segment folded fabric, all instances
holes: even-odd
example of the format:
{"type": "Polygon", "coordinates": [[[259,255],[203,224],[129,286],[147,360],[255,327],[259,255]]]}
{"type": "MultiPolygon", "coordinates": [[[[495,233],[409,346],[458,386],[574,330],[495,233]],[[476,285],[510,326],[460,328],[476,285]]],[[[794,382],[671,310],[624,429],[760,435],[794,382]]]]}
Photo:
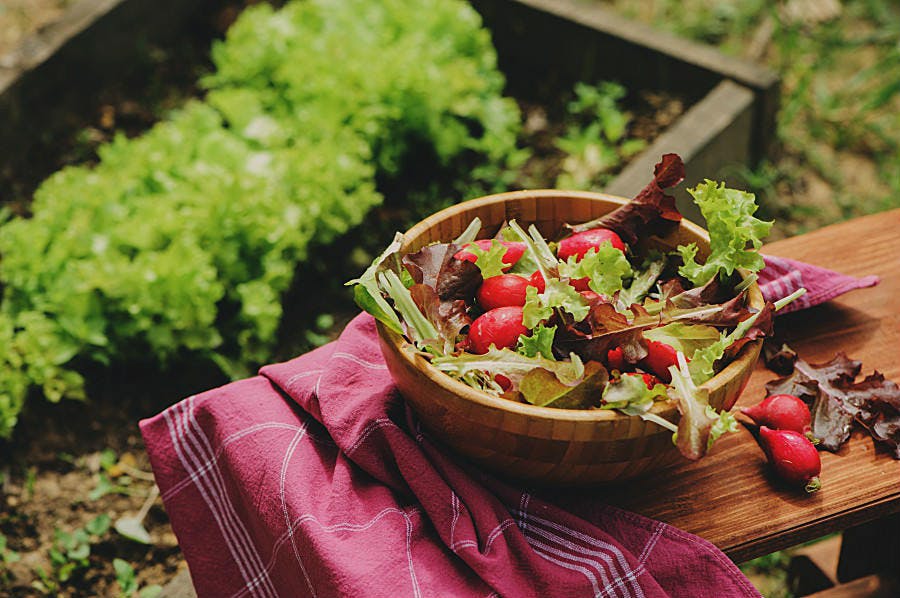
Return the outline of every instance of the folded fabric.
{"type": "Polygon", "coordinates": [[[826,302],[852,290],[876,285],[880,281],[877,276],[871,275],[860,278],[845,275],[817,266],[787,258],[764,255],[766,266],[758,275],[758,284],[766,300],[773,302],[789,295],[801,287],[807,290],[805,294],[780,310],[779,314],[800,310],[826,302]]]}
{"type": "Polygon", "coordinates": [[[420,428],[396,391],[380,354],[373,318],[363,313],[352,322],[337,341],[291,361],[262,368],[261,375],[192,397],[140,424],[166,508],[200,596],[454,596],[555,596],[652,597],[759,596],[758,592],[727,557],[709,542],[660,522],[600,504],[587,505],[579,512],[566,511],[462,464],[437,447],[420,428]]]}

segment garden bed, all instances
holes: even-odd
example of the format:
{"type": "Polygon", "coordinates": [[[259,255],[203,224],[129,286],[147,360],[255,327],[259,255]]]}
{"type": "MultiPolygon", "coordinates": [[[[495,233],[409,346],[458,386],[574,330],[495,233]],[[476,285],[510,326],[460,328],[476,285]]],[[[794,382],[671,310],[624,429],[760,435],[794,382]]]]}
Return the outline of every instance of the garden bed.
{"type": "MultiPolygon", "coordinates": [[[[748,162],[766,142],[767,108],[778,86],[760,73],[679,45],[660,45],[657,34],[585,9],[576,11],[566,2],[480,0],[474,3],[493,32],[501,67],[525,117],[525,141],[535,154],[509,181],[509,186],[552,186],[565,158],[553,141],[565,130],[565,106],[575,83],[616,79],[629,91],[623,103],[632,115],[629,132],[646,142],[646,150],[596,180],[611,192],[629,196],[642,187],[661,152],[677,151],[686,159],[690,183],[705,175],[712,176],[728,161],[748,162]]],[[[0,530],[23,559],[0,568],[14,595],[111,593],[115,587],[112,559],[119,556],[137,567],[139,585],[164,583],[178,568],[178,551],[159,501],[146,520],[152,543],[145,547],[108,532],[99,533],[77,589],[55,588],[32,574],[38,568],[49,570],[56,530],[84,529],[100,513],[108,512],[115,517],[138,511],[152,484],[139,473],[149,470],[135,422],[184,396],[227,380],[207,363],[182,360],[165,376],[143,362],[120,363],[116,368],[84,366],[91,404],[30,400],[12,442],[2,447],[5,462],[12,465],[3,474],[4,505],[0,505],[0,530]]],[[[72,6],[72,12],[21,44],[14,67],[0,68],[0,116],[9,124],[0,136],[0,158],[8,166],[1,183],[13,190],[14,211],[27,214],[29,197],[39,180],[64,164],[94,159],[94,148],[119,128],[134,136],[149,127],[165,111],[198,94],[196,76],[210,67],[205,49],[224,23],[233,19],[234,4],[219,3],[216,17],[191,21],[194,11],[213,4],[204,1],[180,2],[143,14],[138,0],[87,0],[72,6]],[[156,53],[134,39],[175,41],[167,52],[156,53]],[[118,51],[101,53],[116,60],[97,64],[97,48],[108,45],[118,51]]],[[[286,298],[276,357],[284,359],[330,339],[357,310],[341,283],[359,272],[392,233],[436,207],[406,199],[428,173],[412,168],[413,176],[377,181],[387,200],[359,226],[330,244],[354,250],[335,252],[312,246],[309,254],[332,256],[303,263],[286,298]],[[313,297],[306,287],[310,280],[323,281],[313,297]]],[[[454,181],[435,181],[450,198],[454,181]]]]}

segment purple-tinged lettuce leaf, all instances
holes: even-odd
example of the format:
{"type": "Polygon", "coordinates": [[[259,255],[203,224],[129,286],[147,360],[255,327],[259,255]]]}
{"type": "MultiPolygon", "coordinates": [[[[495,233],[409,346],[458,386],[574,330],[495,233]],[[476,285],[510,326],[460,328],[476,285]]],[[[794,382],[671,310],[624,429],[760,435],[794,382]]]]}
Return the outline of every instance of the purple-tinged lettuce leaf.
{"type": "Polygon", "coordinates": [[[467,313],[467,307],[464,300],[452,300],[442,301],[432,287],[427,285],[416,283],[409,288],[410,295],[418,308],[434,326],[439,334],[438,340],[443,342],[443,353],[448,354],[454,351],[457,338],[463,328],[471,324],[472,320],[467,313]]]}
{"type": "Polygon", "coordinates": [[[638,238],[664,234],[673,228],[682,218],[675,205],[674,198],[663,191],[680,183],[685,175],[683,162],[677,154],[664,154],[654,170],[654,177],[646,187],[631,201],[600,218],[581,224],[567,227],[576,233],[596,228],[607,228],[614,231],[627,243],[634,244],[638,238]]]}
{"type": "Polygon", "coordinates": [[[538,324],[531,331],[530,335],[521,334],[519,338],[517,348],[518,352],[529,357],[542,356],[547,359],[555,360],[552,349],[557,326],[546,327],[542,324],[538,324]]]}
{"type": "Polygon", "coordinates": [[[900,411],[890,415],[883,413],[878,414],[875,419],[871,421],[868,427],[873,437],[877,440],[886,443],[891,450],[892,454],[895,459],[900,459],[900,411]]]}
{"type": "Polygon", "coordinates": [[[676,434],[676,445],[684,457],[695,461],[704,456],[714,442],[722,433],[736,429],[734,418],[727,413],[717,413],[709,403],[709,395],[708,390],[695,384],[683,353],[677,353],[678,367],[672,365],[669,369],[672,379],[670,397],[675,401],[681,417],[678,423],[678,430],[676,434]]]}
{"type": "Polygon", "coordinates": [[[598,403],[600,394],[608,379],[608,373],[602,364],[592,360],[585,365],[582,379],[574,384],[565,384],[553,373],[545,369],[536,368],[527,373],[522,379],[518,387],[524,399],[533,405],[567,409],[585,409],[598,403]]]}
{"type": "Polygon", "coordinates": [[[434,353],[441,353],[441,349],[438,347],[440,335],[434,326],[419,309],[413,300],[409,290],[404,285],[396,273],[391,270],[377,274],[379,285],[392,300],[397,313],[399,313],[404,326],[406,335],[414,342],[419,349],[434,353]]]}
{"type": "Polygon", "coordinates": [[[897,438],[892,432],[891,422],[895,422],[900,414],[900,387],[892,381],[886,380],[882,374],[875,372],[859,382],[854,381],[861,370],[861,362],[850,359],[841,351],[831,361],[821,364],[810,364],[798,357],[791,375],[767,383],[766,388],[770,394],[792,394],[812,404],[811,433],[820,440],[823,448],[836,452],[849,437],[853,418],[865,426],[875,438],[888,443],[898,456],[897,438]]]}
{"type": "Polygon", "coordinates": [[[610,349],[621,346],[625,359],[630,363],[636,363],[647,356],[646,344],[643,340],[642,331],[647,328],[658,325],[659,319],[647,316],[636,316],[632,321],[624,314],[617,311],[610,303],[593,302],[590,306],[590,311],[582,326],[587,328],[586,332],[575,326],[566,326],[557,332],[556,347],[564,353],[574,352],[587,360],[605,360],[610,349]]]}
{"type": "Polygon", "coordinates": [[[458,299],[471,300],[483,280],[479,268],[471,262],[453,258],[462,247],[454,243],[438,243],[424,247],[417,252],[403,257],[402,262],[406,269],[412,277],[415,283],[424,284],[433,288],[442,300],[458,299]]]}
{"type": "Polygon", "coordinates": [[[782,343],[777,343],[770,339],[766,341],[763,347],[763,354],[766,366],[771,370],[782,375],[788,375],[793,371],[795,363],[797,359],[797,353],[786,344],[782,343]]]}

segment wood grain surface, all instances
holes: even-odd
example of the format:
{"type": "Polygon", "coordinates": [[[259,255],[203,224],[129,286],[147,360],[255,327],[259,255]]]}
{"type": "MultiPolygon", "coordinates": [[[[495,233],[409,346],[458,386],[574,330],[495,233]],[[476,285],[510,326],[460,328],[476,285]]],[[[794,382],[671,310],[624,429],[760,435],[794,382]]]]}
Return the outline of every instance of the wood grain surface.
{"type": "MultiPolygon", "coordinates": [[[[857,431],[837,455],[822,451],[822,490],[810,496],[779,484],[768,472],[763,454],[749,431],[744,427],[737,433],[723,437],[708,456],[699,462],[680,464],[649,477],[594,491],[590,496],[672,524],[712,541],[734,560],[740,562],[900,511],[900,463],[862,431],[857,431]]],[[[840,350],[863,363],[863,375],[876,369],[895,382],[900,379],[900,209],[831,226],[766,246],[763,251],[771,255],[794,258],[854,276],[877,274],[881,279],[879,286],[854,291],[823,305],[777,318],[776,331],[806,360],[813,363],[828,361],[840,350]]],[[[759,364],[737,406],[752,404],[764,398],[764,384],[777,376],[759,364]]],[[[562,502],[579,497],[557,496],[562,502]]]]}

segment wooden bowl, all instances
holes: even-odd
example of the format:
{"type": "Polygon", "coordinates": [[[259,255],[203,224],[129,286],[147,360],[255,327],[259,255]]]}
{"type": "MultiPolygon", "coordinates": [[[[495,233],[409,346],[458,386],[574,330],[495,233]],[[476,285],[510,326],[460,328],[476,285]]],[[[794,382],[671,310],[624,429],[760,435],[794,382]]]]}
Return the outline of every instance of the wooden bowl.
{"type": "MultiPolygon", "coordinates": [[[[588,485],[627,479],[660,469],[682,458],[672,442],[672,433],[656,424],[609,410],[572,410],[533,406],[489,395],[468,386],[433,367],[427,360],[413,352],[404,338],[378,324],[380,343],[389,370],[399,389],[429,433],[459,453],[498,474],[539,484],[588,485]]],[[[524,226],[534,223],[546,238],[557,238],[563,224],[584,222],[600,216],[628,201],[622,198],[596,193],[546,190],[498,194],[461,203],[426,218],[406,232],[402,253],[414,252],[429,243],[452,240],[477,216],[483,221],[482,236],[491,237],[505,221],[515,219],[524,226]]],[[[761,349],[761,340],[747,343],[733,361],[703,386],[709,390],[710,403],[717,409],[731,409],[747,382],[761,349]]],[[[677,230],[664,238],[651,238],[651,244],[667,251],[682,243],[697,242],[702,259],[708,255],[709,240],[706,231],[694,224],[683,220],[677,230]]],[[[679,416],[674,405],[661,401],[651,411],[674,423],[679,416]]],[[[749,289],[749,305],[761,309],[765,303],[755,282],[749,289]]]]}

